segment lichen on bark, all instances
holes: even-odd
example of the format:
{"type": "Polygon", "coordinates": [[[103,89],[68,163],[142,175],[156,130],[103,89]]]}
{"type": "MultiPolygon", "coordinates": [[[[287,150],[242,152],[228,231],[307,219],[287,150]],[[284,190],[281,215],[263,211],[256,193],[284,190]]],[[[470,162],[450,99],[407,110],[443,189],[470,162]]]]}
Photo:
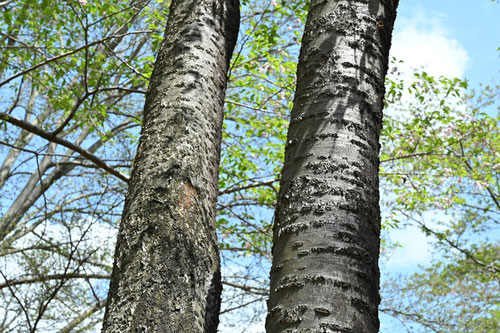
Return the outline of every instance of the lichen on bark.
{"type": "Polygon", "coordinates": [[[218,178],[224,99],[229,61],[237,38],[239,21],[239,2],[235,0],[173,0],[171,6],[164,40],[158,54],[148,90],[144,111],[144,123],[118,235],[114,265],[103,327],[105,333],[140,332],[202,332],[213,333],[217,331],[221,289],[219,252],[215,228],[215,211],[218,189],[218,178]]]}

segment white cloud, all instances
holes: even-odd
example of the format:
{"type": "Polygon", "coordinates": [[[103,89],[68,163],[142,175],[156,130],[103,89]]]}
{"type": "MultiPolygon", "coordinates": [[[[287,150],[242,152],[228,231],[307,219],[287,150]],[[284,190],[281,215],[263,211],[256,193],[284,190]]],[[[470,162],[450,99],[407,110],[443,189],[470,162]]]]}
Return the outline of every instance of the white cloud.
{"type": "Polygon", "coordinates": [[[448,36],[448,32],[444,28],[438,15],[432,15],[419,9],[412,18],[398,17],[397,24],[393,37],[391,52],[391,56],[395,57],[399,60],[403,60],[404,64],[398,66],[398,70],[407,74],[412,75],[413,69],[418,69],[422,68],[429,74],[435,76],[458,77],[463,77],[469,58],[465,49],[461,46],[457,40],[448,36]]]}
{"type": "MultiPolygon", "coordinates": [[[[414,11],[414,15],[410,18],[406,17],[398,17],[393,37],[390,56],[402,61],[403,63],[391,64],[388,74],[389,79],[396,81],[402,80],[405,88],[410,86],[416,79],[413,73],[424,71],[429,75],[437,77],[442,76],[449,78],[459,77],[463,78],[469,59],[467,52],[457,40],[453,38],[444,26],[441,17],[445,14],[429,14],[422,9],[414,11]]],[[[410,115],[410,104],[420,105],[420,102],[416,101],[415,96],[402,89],[403,94],[399,101],[384,110],[385,114],[393,117],[402,119],[410,115]]],[[[444,96],[428,94],[425,103],[429,106],[433,103],[440,103],[444,96]]],[[[460,97],[446,96],[447,104],[457,106],[462,104],[460,97]]]]}
{"type": "Polygon", "coordinates": [[[414,226],[410,226],[404,229],[398,229],[390,231],[390,237],[393,242],[397,242],[402,246],[395,249],[386,263],[386,268],[390,270],[396,270],[416,269],[417,265],[424,265],[430,262],[432,246],[428,237],[420,230],[414,226]]]}

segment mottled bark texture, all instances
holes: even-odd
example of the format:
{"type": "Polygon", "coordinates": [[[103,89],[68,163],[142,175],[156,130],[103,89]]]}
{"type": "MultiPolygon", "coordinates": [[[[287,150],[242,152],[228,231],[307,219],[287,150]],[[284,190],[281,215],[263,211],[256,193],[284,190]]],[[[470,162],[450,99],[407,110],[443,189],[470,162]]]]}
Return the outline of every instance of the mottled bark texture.
{"type": "Polygon", "coordinates": [[[379,189],[378,174],[379,133],[381,129],[385,74],[387,70],[391,37],[398,0],[312,0],[300,53],[296,92],[287,141],[284,167],[275,218],[273,258],[271,273],[271,289],[266,327],[268,333],[287,332],[326,332],[363,333],[378,332],[379,276],[378,262],[380,229],[379,189]]]}
{"type": "Polygon", "coordinates": [[[229,61],[237,38],[239,21],[239,2],[235,0],[173,0],[171,6],[165,36],[157,58],[145,104],[144,123],[118,235],[114,266],[102,332],[160,332],[217,332],[221,288],[219,252],[215,229],[215,221],[224,97],[229,61]]]}

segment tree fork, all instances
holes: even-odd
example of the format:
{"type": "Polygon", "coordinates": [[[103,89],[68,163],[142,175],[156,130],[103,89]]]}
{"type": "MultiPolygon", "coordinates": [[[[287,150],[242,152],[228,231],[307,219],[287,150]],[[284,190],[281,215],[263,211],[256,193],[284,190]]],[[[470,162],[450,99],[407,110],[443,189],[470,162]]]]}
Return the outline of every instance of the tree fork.
{"type": "Polygon", "coordinates": [[[157,58],[145,102],[143,127],[118,235],[113,272],[102,332],[217,332],[221,287],[219,250],[215,229],[215,221],[224,98],[229,62],[237,38],[239,21],[239,0],[173,0],[171,6],[164,39],[157,58]]]}

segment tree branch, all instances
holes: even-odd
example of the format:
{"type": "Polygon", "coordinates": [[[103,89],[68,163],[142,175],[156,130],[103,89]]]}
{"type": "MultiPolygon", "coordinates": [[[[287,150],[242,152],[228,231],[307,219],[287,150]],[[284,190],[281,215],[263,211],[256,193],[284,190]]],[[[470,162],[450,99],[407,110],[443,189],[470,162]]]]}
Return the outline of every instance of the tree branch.
{"type": "Polygon", "coordinates": [[[3,112],[0,112],[0,119],[4,120],[16,126],[26,130],[39,136],[51,142],[57,143],[70,149],[76,152],[85,157],[94,163],[101,168],[107,171],[113,175],[127,183],[128,183],[129,177],[116,170],[111,167],[105,162],[85,149],[68,141],[57,136],[47,132],[35,126],[30,123],[9,115],[3,112]]]}
{"type": "Polygon", "coordinates": [[[29,284],[48,281],[52,280],[67,279],[75,279],[79,278],[90,279],[110,279],[111,276],[108,274],[93,274],[72,273],[68,273],[64,274],[45,275],[29,278],[23,278],[17,279],[7,280],[1,283],[0,284],[0,290],[6,287],[10,287],[18,285],[29,284]]]}
{"type": "Polygon", "coordinates": [[[60,333],[68,333],[72,331],[76,326],[96,312],[103,308],[106,304],[106,300],[100,300],[93,305],[78,316],[57,332],[60,333]]]}
{"type": "Polygon", "coordinates": [[[264,296],[268,296],[269,294],[269,289],[243,285],[241,285],[225,281],[222,281],[222,284],[225,285],[235,288],[237,288],[245,291],[251,293],[264,296]]]}
{"type": "Polygon", "coordinates": [[[268,186],[270,187],[277,193],[276,189],[272,184],[279,181],[279,179],[272,179],[270,180],[262,181],[240,186],[234,186],[224,190],[218,192],[219,195],[227,194],[247,189],[262,186],[268,186]]]}

